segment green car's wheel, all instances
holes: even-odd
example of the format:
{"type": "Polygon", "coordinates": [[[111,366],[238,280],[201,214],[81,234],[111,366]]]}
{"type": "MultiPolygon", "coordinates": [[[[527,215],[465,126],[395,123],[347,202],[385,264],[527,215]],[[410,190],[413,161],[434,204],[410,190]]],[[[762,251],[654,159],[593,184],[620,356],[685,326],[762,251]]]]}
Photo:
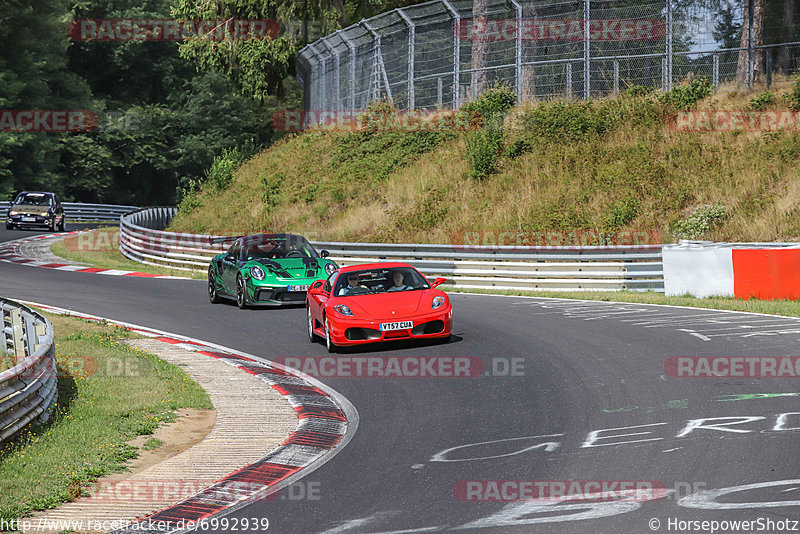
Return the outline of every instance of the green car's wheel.
{"type": "Polygon", "coordinates": [[[336,353],[336,345],[332,342],[331,337],[329,323],[326,317],[325,322],[325,336],[326,348],[329,353],[336,353]]]}
{"type": "Polygon", "coordinates": [[[239,275],[238,273],[236,283],[236,290],[237,304],[240,309],[246,309],[247,307],[246,289],[244,280],[240,273],[239,275]]]}
{"type": "Polygon", "coordinates": [[[318,336],[314,332],[314,320],[311,312],[310,307],[307,307],[307,323],[308,333],[309,339],[312,343],[317,341],[318,336]]]}
{"type": "Polygon", "coordinates": [[[213,269],[213,266],[210,266],[208,272],[208,293],[209,299],[212,304],[216,304],[221,301],[217,289],[216,276],[213,269]]]}

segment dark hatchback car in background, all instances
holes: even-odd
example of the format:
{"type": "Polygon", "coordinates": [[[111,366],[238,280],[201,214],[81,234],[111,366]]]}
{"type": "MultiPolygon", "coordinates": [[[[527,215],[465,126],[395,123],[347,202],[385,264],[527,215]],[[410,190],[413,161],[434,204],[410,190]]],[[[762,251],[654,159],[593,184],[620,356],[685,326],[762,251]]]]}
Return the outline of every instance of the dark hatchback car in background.
{"type": "Polygon", "coordinates": [[[16,227],[25,227],[30,226],[45,227],[52,231],[57,228],[63,232],[65,228],[65,219],[63,209],[55,194],[50,192],[21,192],[14,200],[8,210],[6,221],[6,229],[12,229],[16,227]]]}

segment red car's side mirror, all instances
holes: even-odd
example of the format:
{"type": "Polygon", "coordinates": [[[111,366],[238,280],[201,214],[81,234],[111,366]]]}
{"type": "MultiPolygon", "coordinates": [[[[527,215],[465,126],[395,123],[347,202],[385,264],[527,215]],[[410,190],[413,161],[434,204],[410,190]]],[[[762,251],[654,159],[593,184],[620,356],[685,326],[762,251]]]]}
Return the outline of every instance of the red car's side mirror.
{"type": "Polygon", "coordinates": [[[446,278],[441,277],[437,277],[432,284],[432,288],[434,288],[446,282],[446,278]]]}
{"type": "Polygon", "coordinates": [[[324,289],[325,280],[317,280],[312,283],[309,289],[309,293],[320,294],[324,295],[328,293],[324,289]]]}

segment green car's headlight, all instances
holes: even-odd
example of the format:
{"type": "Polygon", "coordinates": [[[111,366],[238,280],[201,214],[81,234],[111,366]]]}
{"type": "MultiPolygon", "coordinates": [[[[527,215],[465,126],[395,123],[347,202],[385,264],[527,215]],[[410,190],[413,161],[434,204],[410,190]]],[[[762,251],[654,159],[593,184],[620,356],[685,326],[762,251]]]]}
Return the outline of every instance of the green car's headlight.
{"type": "Polygon", "coordinates": [[[325,271],[329,276],[332,274],[337,270],[338,270],[338,266],[334,263],[327,263],[325,266],[325,271]]]}
{"type": "Polygon", "coordinates": [[[250,274],[254,279],[258,280],[262,280],[265,278],[265,274],[264,270],[257,266],[253,266],[250,270],[250,274]]]}

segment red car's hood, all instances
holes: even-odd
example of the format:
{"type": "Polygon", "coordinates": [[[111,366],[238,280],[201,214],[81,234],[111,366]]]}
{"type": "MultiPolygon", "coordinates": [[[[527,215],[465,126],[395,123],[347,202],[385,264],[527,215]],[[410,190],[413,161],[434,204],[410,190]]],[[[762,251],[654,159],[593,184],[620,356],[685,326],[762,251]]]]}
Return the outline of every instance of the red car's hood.
{"type": "Polygon", "coordinates": [[[371,295],[358,295],[337,299],[337,303],[346,304],[353,312],[357,318],[384,319],[407,317],[422,312],[430,311],[430,302],[431,298],[429,290],[413,290],[401,292],[390,292],[371,295]]]}

